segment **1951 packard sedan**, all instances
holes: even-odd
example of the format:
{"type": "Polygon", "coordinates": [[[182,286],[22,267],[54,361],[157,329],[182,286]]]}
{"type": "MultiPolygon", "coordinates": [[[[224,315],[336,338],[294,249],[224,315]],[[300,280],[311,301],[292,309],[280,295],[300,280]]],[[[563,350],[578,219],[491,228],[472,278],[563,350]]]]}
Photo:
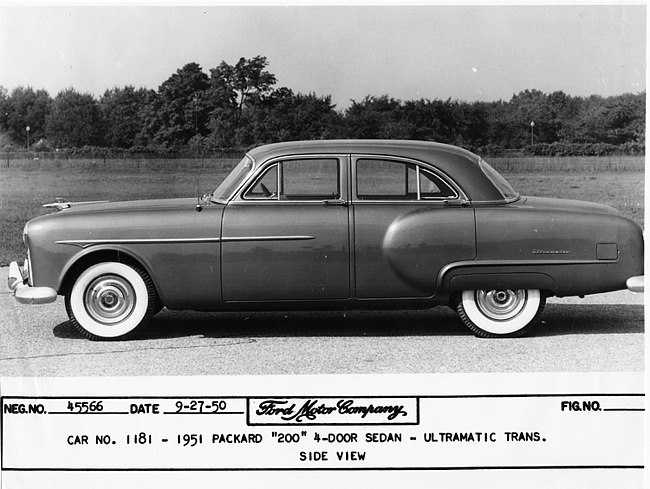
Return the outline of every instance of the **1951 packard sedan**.
{"type": "Polygon", "coordinates": [[[54,203],[59,212],[29,220],[23,232],[28,254],[23,266],[11,263],[9,285],[20,303],[48,303],[63,295],[71,323],[89,339],[126,339],[136,335],[162,307],[204,311],[381,308],[422,308],[450,304],[468,328],[480,337],[511,337],[524,335],[541,315],[548,296],[579,296],[628,288],[636,292],[643,289],[643,237],[641,228],[607,205],[521,196],[480,157],[457,147],[427,142],[342,140],[281,143],[263,146],[249,152],[217,189],[201,198],[103,203],[54,203]]]}

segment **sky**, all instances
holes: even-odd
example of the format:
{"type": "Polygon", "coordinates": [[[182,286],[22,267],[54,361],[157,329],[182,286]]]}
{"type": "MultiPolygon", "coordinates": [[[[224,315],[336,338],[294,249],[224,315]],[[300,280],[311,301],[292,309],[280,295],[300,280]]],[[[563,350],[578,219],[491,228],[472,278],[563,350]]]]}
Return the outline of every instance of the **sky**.
{"type": "Polygon", "coordinates": [[[52,97],[67,87],[99,97],[108,89],[129,85],[155,89],[185,64],[196,61],[207,74],[222,61],[234,64],[242,57],[267,56],[269,71],[277,76],[277,84],[297,92],[331,96],[339,111],[369,95],[386,95],[400,100],[451,99],[471,102],[505,100],[528,88],[549,93],[560,90],[574,96],[634,94],[646,90],[646,6],[642,3],[618,5],[456,5],[368,6],[301,5],[262,7],[246,6],[150,6],[26,5],[0,3],[0,86],[10,90],[22,85],[47,90],[52,97]]]}

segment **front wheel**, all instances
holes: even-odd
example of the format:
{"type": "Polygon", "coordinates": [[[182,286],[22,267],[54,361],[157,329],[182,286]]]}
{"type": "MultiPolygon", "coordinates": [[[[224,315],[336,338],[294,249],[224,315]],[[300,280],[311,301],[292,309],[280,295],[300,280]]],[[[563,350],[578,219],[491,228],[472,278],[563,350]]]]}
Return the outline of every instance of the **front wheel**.
{"type": "Polygon", "coordinates": [[[463,323],[477,336],[487,338],[510,337],[519,337],[525,335],[534,325],[538,320],[545,306],[545,297],[538,289],[518,289],[514,290],[468,290],[462,292],[456,306],[456,310],[463,323]]]}
{"type": "Polygon", "coordinates": [[[105,262],[91,266],[79,275],[65,301],[66,309],[73,326],[85,336],[93,340],[112,340],[132,338],[144,328],[156,311],[157,295],[150,277],[142,270],[122,263],[112,262],[105,262]]]}

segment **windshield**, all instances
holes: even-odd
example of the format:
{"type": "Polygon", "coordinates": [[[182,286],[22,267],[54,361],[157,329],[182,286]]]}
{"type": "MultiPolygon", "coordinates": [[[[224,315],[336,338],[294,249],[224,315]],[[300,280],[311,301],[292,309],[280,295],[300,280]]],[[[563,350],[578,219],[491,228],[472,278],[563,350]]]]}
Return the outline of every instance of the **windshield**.
{"type": "Polygon", "coordinates": [[[245,156],[230,173],[213,193],[211,197],[211,201],[225,203],[230,198],[232,194],[250,174],[253,169],[254,163],[248,156],[245,156]]]}
{"type": "Polygon", "coordinates": [[[504,196],[508,200],[514,200],[519,197],[519,193],[512,188],[512,187],[502,175],[501,175],[486,162],[481,159],[479,163],[480,167],[484,173],[492,182],[504,196]]]}

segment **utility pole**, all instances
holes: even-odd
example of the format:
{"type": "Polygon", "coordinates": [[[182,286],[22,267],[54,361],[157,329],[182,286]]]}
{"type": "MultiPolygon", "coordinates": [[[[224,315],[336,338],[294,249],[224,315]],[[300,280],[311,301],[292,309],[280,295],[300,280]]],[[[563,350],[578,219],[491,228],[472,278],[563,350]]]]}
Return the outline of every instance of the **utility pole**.
{"type": "Polygon", "coordinates": [[[195,136],[194,140],[195,148],[195,156],[198,160],[199,154],[199,144],[197,136],[198,136],[198,102],[196,94],[194,96],[194,101],[195,123],[195,136]]]}
{"type": "Polygon", "coordinates": [[[530,124],[531,130],[531,148],[534,144],[534,130],[535,122],[533,121],[532,120],[530,124]]]}

